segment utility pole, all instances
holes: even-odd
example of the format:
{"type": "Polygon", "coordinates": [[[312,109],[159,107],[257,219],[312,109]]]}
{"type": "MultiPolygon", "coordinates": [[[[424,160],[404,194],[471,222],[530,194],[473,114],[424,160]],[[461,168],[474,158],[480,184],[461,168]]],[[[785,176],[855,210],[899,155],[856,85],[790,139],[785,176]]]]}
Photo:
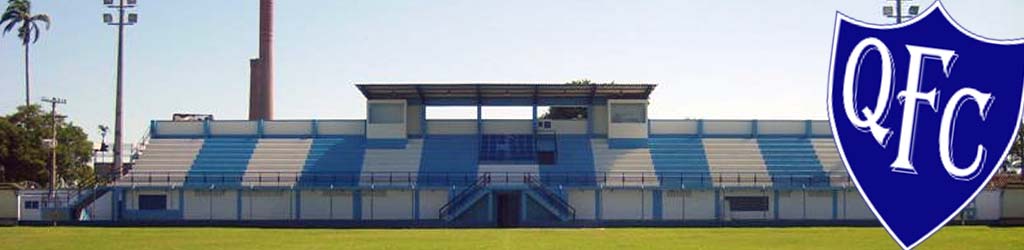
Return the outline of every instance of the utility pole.
{"type": "Polygon", "coordinates": [[[58,143],[57,136],[59,123],[56,111],[58,104],[67,104],[65,99],[53,97],[49,98],[44,97],[41,101],[51,104],[51,117],[52,121],[51,125],[52,133],[51,139],[45,143],[51,148],[50,171],[50,183],[48,193],[49,202],[52,202],[56,200],[56,195],[57,169],[57,151],[58,143]]]}
{"type": "Polygon", "coordinates": [[[124,26],[129,25],[134,25],[138,19],[138,15],[135,13],[126,13],[126,9],[135,8],[137,0],[118,0],[117,4],[112,3],[115,0],[104,0],[104,4],[109,8],[117,9],[118,15],[117,23],[113,21],[112,14],[106,13],[103,16],[104,22],[110,25],[114,25],[118,26],[117,70],[116,85],[115,117],[113,159],[114,170],[118,171],[118,175],[123,174],[122,143],[123,145],[123,94],[123,54],[124,32],[124,26]],[[125,17],[128,14],[128,19],[126,23],[125,17]]]}

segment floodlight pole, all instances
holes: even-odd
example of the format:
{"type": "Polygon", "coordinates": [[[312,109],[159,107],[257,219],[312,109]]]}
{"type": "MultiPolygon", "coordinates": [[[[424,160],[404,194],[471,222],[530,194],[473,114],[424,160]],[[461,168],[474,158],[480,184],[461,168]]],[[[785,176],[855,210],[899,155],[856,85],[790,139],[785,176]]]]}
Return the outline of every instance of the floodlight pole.
{"type": "Polygon", "coordinates": [[[123,55],[124,33],[124,25],[134,25],[134,19],[125,22],[126,9],[135,7],[134,1],[126,5],[126,0],[118,0],[118,5],[108,5],[109,8],[117,8],[118,16],[117,22],[109,22],[106,24],[118,26],[117,70],[116,83],[115,117],[113,159],[114,170],[118,171],[119,176],[124,173],[122,152],[123,136],[123,55]]]}
{"type": "Polygon", "coordinates": [[[895,9],[896,15],[897,24],[900,24],[902,21],[902,1],[904,0],[896,0],[896,11],[895,9]]]}

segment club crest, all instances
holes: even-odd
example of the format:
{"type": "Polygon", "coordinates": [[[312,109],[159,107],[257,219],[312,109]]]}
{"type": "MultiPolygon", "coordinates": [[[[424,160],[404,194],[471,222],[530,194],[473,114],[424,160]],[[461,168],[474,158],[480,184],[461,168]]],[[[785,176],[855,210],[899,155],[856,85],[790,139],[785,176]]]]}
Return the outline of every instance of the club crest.
{"type": "Polygon", "coordinates": [[[897,25],[868,24],[837,13],[830,68],[828,102],[830,120],[835,140],[848,171],[868,205],[896,241],[904,248],[913,248],[953,218],[982,190],[1002,163],[1013,141],[1021,119],[1024,88],[1024,40],[998,40],[981,37],[960,27],[938,1],[914,19],[897,25]]]}

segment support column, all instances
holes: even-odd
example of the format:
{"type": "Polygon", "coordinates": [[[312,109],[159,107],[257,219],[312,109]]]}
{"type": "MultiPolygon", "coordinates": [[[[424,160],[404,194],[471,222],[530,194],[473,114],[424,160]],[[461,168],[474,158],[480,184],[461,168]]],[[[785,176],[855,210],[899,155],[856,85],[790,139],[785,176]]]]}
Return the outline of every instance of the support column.
{"type": "Polygon", "coordinates": [[[595,218],[597,221],[601,221],[603,216],[602,213],[603,213],[602,204],[602,194],[603,190],[601,189],[595,189],[595,218]]]}
{"type": "Polygon", "coordinates": [[[362,219],[362,194],[361,190],[354,190],[353,193],[353,219],[357,221],[363,220],[362,219]]]}
{"type": "Polygon", "coordinates": [[[418,222],[421,218],[420,213],[420,190],[415,188],[413,190],[413,216],[414,220],[418,222]]]}
{"type": "Polygon", "coordinates": [[[654,190],[652,193],[652,210],[654,220],[663,220],[663,190],[654,190]]]}
{"type": "Polygon", "coordinates": [[[293,189],[293,194],[295,198],[294,208],[295,208],[293,217],[297,220],[301,220],[301,213],[302,209],[301,202],[301,190],[295,189],[293,189]]]}
{"type": "Polygon", "coordinates": [[[238,189],[237,191],[236,189],[236,220],[242,221],[242,217],[243,209],[242,211],[243,203],[243,191],[242,189],[238,189]]]}
{"type": "Polygon", "coordinates": [[[773,208],[774,218],[775,220],[779,220],[779,216],[780,212],[779,210],[780,206],[780,201],[779,199],[780,195],[780,191],[778,190],[774,190],[773,193],[773,208]]]}
{"type": "Polygon", "coordinates": [[[420,107],[421,109],[420,121],[421,125],[420,127],[421,129],[421,135],[423,139],[426,139],[428,134],[428,126],[426,116],[426,102],[423,102],[420,107]]]}
{"type": "Polygon", "coordinates": [[[532,132],[535,139],[537,135],[538,125],[538,119],[537,117],[538,113],[536,100],[535,99],[532,105],[532,132]]]}

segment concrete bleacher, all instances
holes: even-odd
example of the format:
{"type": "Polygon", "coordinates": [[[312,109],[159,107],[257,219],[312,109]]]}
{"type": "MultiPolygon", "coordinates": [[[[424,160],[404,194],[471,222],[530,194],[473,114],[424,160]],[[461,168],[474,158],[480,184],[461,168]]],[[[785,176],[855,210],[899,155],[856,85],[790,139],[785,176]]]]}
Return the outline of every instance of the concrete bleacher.
{"type": "Polygon", "coordinates": [[[708,163],[701,137],[691,136],[657,136],[649,139],[649,148],[655,171],[659,177],[661,186],[666,187],[706,188],[712,186],[712,182],[708,163]]]}
{"type": "Polygon", "coordinates": [[[542,182],[551,185],[584,186],[592,186],[596,185],[594,162],[594,155],[591,143],[591,139],[584,135],[558,135],[556,139],[557,154],[555,164],[539,166],[539,174],[542,182]]]}
{"type": "Polygon", "coordinates": [[[607,139],[591,139],[591,143],[594,157],[594,168],[597,173],[608,173],[604,179],[599,176],[598,184],[605,185],[639,187],[653,187],[661,185],[656,175],[654,166],[649,148],[613,149],[609,147],[607,139]]]}
{"type": "Polygon", "coordinates": [[[373,174],[363,177],[359,183],[363,186],[369,186],[396,185],[407,186],[415,183],[416,179],[415,174],[420,170],[424,140],[420,139],[409,139],[404,148],[388,149],[366,149],[363,159],[362,170],[364,172],[373,174]]]}
{"type": "Polygon", "coordinates": [[[249,167],[249,162],[258,142],[257,138],[209,138],[204,141],[201,148],[196,156],[193,164],[187,173],[189,178],[185,181],[185,185],[192,185],[207,186],[214,182],[219,186],[241,186],[243,181],[242,177],[249,167]]]}
{"type": "Polygon", "coordinates": [[[709,168],[715,186],[772,186],[772,180],[768,173],[768,170],[762,157],[756,139],[722,138],[704,138],[702,142],[704,146],[709,168]]]}
{"type": "Polygon", "coordinates": [[[835,141],[830,138],[815,138],[809,140],[812,146],[820,164],[821,164],[823,172],[830,176],[830,181],[832,186],[850,185],[845,165],[840,156],[835,141]]]}
{"type": "Polygon", "coordinates": [[[203,145],[204,139],[151,139],[146,146],[141,156],[136,160],[132,170],[127,176],[122,178],[118,185],[152,185],[153,172],[161,172],[157,178],[165,180],[159,183],[162,185],[180,186],[184,180],[184,177],[191,168],[199,152],[203,145]]]}
{"type": "Polygon", "coordinates": [[[304,169],[313,139],[275,139],[265,138],[259,140],[256,145],[248,162],[248,166],[244,175],[242,185],[245,186],[292,186],[296,183],[299,172],[304,169]]]}
{"type": "Polygon", "coordinates": [[[773,179],[774,186],[779,187],[825,187],[829,186],[829,181],[827,176],[818,160],[817,154],[809,139],[803,138],[760,138],[758,142],[760,153],[764,160],[766,166],[773,179]]]}
{"type": "Polygon", "coordinates": [[[417,183],[420,186],[443,186],[459,184],[468,185],[476,180],[478,172],[478,160],[479,144],[477,135],[431,135],[423,140],[423,147],[418,171],[419,175],[417,183]]]}
{"type": "Polygon", "coordinates": [[[302,173],[299,179],[300,185],[307,186],[327,187],[334,186],[342,187],[347,186],[357,186],[360,182],[358,177],[362,170],[365,152],[365,139],[361,136],[347,136],[345,137],[312,139],[302,173]]]}

